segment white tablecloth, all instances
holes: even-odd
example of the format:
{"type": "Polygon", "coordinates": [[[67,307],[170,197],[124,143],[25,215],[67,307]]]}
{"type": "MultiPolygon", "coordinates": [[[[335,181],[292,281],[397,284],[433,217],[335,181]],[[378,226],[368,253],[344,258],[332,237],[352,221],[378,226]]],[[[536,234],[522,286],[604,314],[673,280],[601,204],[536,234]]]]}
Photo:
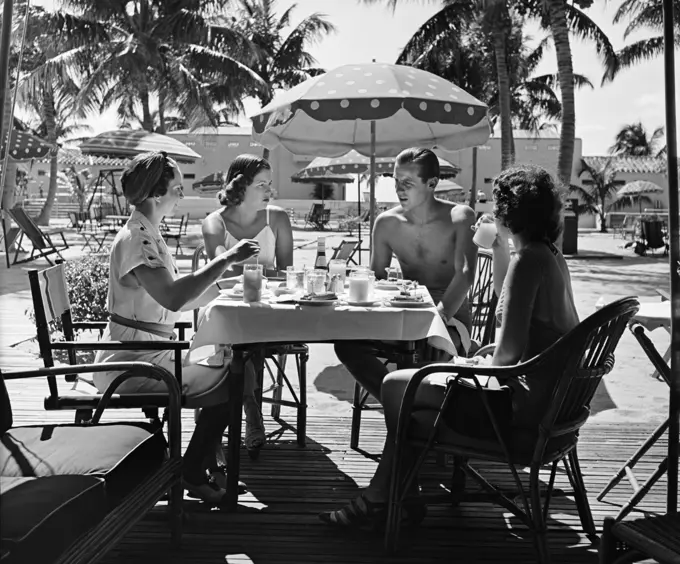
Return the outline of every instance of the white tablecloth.
{"type": "Polygon", "coordinates": [[[371,308],[340,305],[328,307],[302,306],[263,302],[257,303],[248,303],[220,296],[208,305],[193,340],[192,349],[209,345],[281,342],[303,342],[307,343],[344,340],[381,340],[412,341],[427,338],[430,345],[455,355],[456,351],[445,326],[435,307],[420,309],[409,309],[387,306],[371,308]]]}

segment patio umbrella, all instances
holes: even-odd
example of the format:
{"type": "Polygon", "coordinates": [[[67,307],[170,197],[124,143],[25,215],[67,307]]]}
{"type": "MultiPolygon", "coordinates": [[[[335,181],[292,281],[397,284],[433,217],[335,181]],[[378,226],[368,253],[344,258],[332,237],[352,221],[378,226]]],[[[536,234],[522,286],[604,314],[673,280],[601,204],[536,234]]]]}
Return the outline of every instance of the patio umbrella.
{"type": "MultiPolygon", "coordinates": [[[[360,154],[357,151],[353,150],[345,155],[336,158],[318,157],[298,173],[300,176],[309,175],[315,175],[325,171],[330,171],[334,173],[345,173],[362,174],[369,171],[370,163],[370,158],[360,154]]],[[[375,159],[375,171],[377,174],[386,173],[392,173],[396,156],[390,157],[381,157],[375,159]]],[[[440,178],[449,178],[454,177],[460,172],[461,168],[443,159],[438,157],[440,168],[440,178]]]]}
{"type": "Polygon", "coordinates": [[[306,169],[303,170],[291,176],[291,180],[296,183],[307,183],[311,184],[324,182],[329,183],[333,183],[344,184],[353,183],[354,179],[348,174],[344,174],[333,172],[329,170],[322,173],[316,174],[308,173],[306,169]]]}
{"type": "MultiPolygon", "coordinates": [[[[9,157],[17,161],[43,158],[54,152],[58,147],[28,133],[20,132],[12,129],[9,142],[9,157]]],[[[0,148],[0,159],[4,159],[5,155],[6,145],[4,142],[0,148]]]]}
{"type": "Polygon", "coordinates": [[[370,158],[370,217],[372,230],[375,212],[375,158],[392,156],[408,146],[440,147],[452,151],[482,144],[489,138],[490,130],[486,106],[454,84],[427,72],[401,65],[367,63],[345,65],[307,80],[283,94],[252,116],[254,140],[270,149],[280,144],[295,154],[308,154],[337,158],[352,149],[370,158]]]}
{"type": "Polygon", "coordinates": [[[639,206],[640,215],[642,215],[642,196],[653,194],[663,193],[664,189],[656,184],[648,181],[638,180],[626,184],[622,188],[617,191],[617,198],[628,198],[631,200],[637,199],[639,206]]]}
{"type": "Polygon", "coordinates": [[[192,163],[202,156],[177,139],[167,136],[142,130],[115,130],[99,134],[83,142],[80,146],[82,153],[88,155],[115,157],[130,157],[146,152],[163,150],[171,157],[179,162],[192,163]]]}

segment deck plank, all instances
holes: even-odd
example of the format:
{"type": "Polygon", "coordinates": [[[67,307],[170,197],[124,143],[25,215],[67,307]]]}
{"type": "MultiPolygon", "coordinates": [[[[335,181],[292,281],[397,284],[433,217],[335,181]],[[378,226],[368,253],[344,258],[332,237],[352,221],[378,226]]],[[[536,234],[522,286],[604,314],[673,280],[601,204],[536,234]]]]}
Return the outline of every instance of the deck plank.
{"type": "MultiPolygon", "coordinates": [[[[456,509],[442,505],[430,507],[426,520],[418,530],[403,535],[399,555],[390,557],[383,552],[381,538],[367,534],[349,534],[329,529],[317,520],[318,512],[335,508],[357,494],[358,488],[367,485],[376,467],[375,459],[384,442],[384,424],[378,411],[363,420],[360,445],[362,453],[348,447],[350,422],[348,418],[311,416],[308,423],[308,446],[304,450],[296,446],[294,429],[287,426],[278,433],[276,421],[266,420],[267,430],[277,438],[265,447],[258,461],[251,461],[243,450],[241,475],[251,491],[239,498],[239,511],[230,514],[208,509],[202,504],[189,498],[185,500],[186,519],[182,551],[171,550],[164,503],[159,504],[102,562],[106,564],[243,563],[287,564],[313,562],[344,563],[439,563],[449,559],[458,562],[533,562],[533,544],[525,527],[504,510],[479,501],[466,502],[456,509]]],[[[649,424],[612,425],[589,423],[582,432],[579,455],[596,523],[599,529],[605,516],[613,516],[632,493],[626,483],[619,486],[601,504],[594,498],[610,477],[655,427],[649,424]]],[[[555,563],[597,563],[596,549],[583,534],[565,473],[559,470],[555,486],[566,493],[551,502],[549,543],[555,563]]],[[[73,412],[45,412],[41,406],[48,386],[42,377],[26,381],[8,381],[8,387],[13,406],[15,425],[72,422],[73,412]]],[[[425,493],[441,492],[448,481],[448,472],[429,462],[422,478],[425,493]]],[[[499,464],[482,463],[474,465],[488,478],[512,490],[512,476],[499,464]]],[[[665,484],[662,479],[638,508],[653,513],[664,512],[665,484]]],[[[665,441],[661,440],[638,466],[637,474],[647,476],[664,457],[665,441]]],[[[103,420],[142,420],[141,411],[109,411],[103,420]]],[[[192,410],[182,412],[182,437],[185,448],[194,427],[192,410]]],[[[284,420],[295,421],[291,411],[283,409],[284,420]]]]}

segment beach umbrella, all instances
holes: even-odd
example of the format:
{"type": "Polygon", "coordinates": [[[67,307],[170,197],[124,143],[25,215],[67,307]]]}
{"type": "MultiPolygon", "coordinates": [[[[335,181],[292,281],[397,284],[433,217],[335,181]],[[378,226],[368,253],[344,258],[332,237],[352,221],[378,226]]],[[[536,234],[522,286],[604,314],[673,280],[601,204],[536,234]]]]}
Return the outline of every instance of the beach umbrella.
{"type": "Polygon", "coordinates": [[[352,183],[356,180],[348,174],[344,174],[328,171],[316,174],[311,174],[305,168],[303,170],[291,176],[291,180],[296,183],[307,183],[311,184],[324,182],[327,183],[347,184],[352,183]]]}
{"type": "MultiPolygon", "coordinates": [[[[308,165],[298,173],[300,176],[309,175],[316,175],[325,171],[330,171],[334,173],[344,173],[361,174],[369,172],[370,164],[370,158],[360,154],[357,151],[353,150],[345,155],[333,158],[325,157],[317,157],[308,165]]],[[[378,174],[390,174],[393,172],[396,156],[390,157],[380,157],[375,159],[375,172],[378,174]]],[[[438,157],[440,168],[440,178],[448,178],[455,177],[461,170],[459,167],[439,157],[438,157]]]]}
{"type": "Polygon", "coordinates": [[[138,154],[153,151],[166,151],[168,155],[179,162],[192,163],[201,158],[199,154],[177,139],[164,135],[141,130],[115,130],[99,134],[83,142],[79,147],[84,155],[106,156],[115,158],[126,157],[133,157],[138,154]]]}
{"type": "Polygon", "coordinates": [[[639,206],[640,215],[642,215],[642,204],[643,196],[654,194],[659,194],[664,192],[663,188],[652,182],[643,180],[636,180],[638,181],[629,182],[617,191],[617,198],[627,198],[633,201],[637,199],[639,206]]]}
{"type": "Polygon", "coordinates": [[[374,63],[344,65],[308,80],[283,93],[251,117],[254,140],[271,149],[280,144],[293,153],[330,157],[339,157],[353,149],[370,159],[370,217],[372,230],[375,213],[375,196],[376,158],[393,156],[409,146],[437,147],[451,151],[484,144],[491,134],[486,105],[454,84],[430,73],[404,65],[374,63]]]}
{"type": "Polygon", "coordinates": [[[674,514],[678,512],[678,466],[680,434],[680,234],[678,186],[678,177],[676,104],[675,52],[674,53],[675,26],[673,0],[663,0],[664,60],[665,106],[665,131],[667,146],[667,159],[670,247],[671,329],[671,372],[669,414],[668,447],[667,512],[674,514]]]}
{"type": "MultiPolygon", "coordinates": [[[[20,132],[12,129],[10,135],[8,156],[15,161],[38,159],[46,157],[58,150],[56,146],[28,133],[20,132]]],[[[4,142],[0,148],[0,159],[4,159],[7,145],[4,142]]]]}

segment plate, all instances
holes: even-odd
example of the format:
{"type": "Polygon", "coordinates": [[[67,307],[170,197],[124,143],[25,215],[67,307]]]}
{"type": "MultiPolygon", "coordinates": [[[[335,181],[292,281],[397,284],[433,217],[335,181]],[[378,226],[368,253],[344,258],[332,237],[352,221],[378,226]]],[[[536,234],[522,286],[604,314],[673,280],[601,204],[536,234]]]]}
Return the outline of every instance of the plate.
{"type": "Polygon", "coordinates": [[[375,300],[372,300],[364,302],[360,302],[350,301],[348,300],[346,303],[351,306],[358,307],[380,307],[380,302],[375,300]]]}
{"type": "Polygon", "coordinates": [[[333,305],[338,303],[337,297],[332,299],[312,299],[306,300],[298,299],[294,300],[295,303],[302,306],[328,306],[333,305]]]}
{"type": "MultiPolygon", "coordinates": [[[[240,291],[232,289],[230,290],[220,290],[220,295],[223,295],[232,299],[243,299],[243,291],[240,291]]],[[[263,289],[261,298],[263,299],[271,297],[271,292],[263,289]]]]}
{"type": "Polygon", "coordinates": [[[433,303],[429,301],[399,301],[387,300],[386,304],[387,303],[391,306],[396,308],[415,309],[420,309],[434,307],[433,303]]]}
{"type": "Polygon", "coordinates": [[[376,289],[383,290],[400,290],[402,286],[395,282],[377,281],[376,280],[375,287],[376,289]]]}

